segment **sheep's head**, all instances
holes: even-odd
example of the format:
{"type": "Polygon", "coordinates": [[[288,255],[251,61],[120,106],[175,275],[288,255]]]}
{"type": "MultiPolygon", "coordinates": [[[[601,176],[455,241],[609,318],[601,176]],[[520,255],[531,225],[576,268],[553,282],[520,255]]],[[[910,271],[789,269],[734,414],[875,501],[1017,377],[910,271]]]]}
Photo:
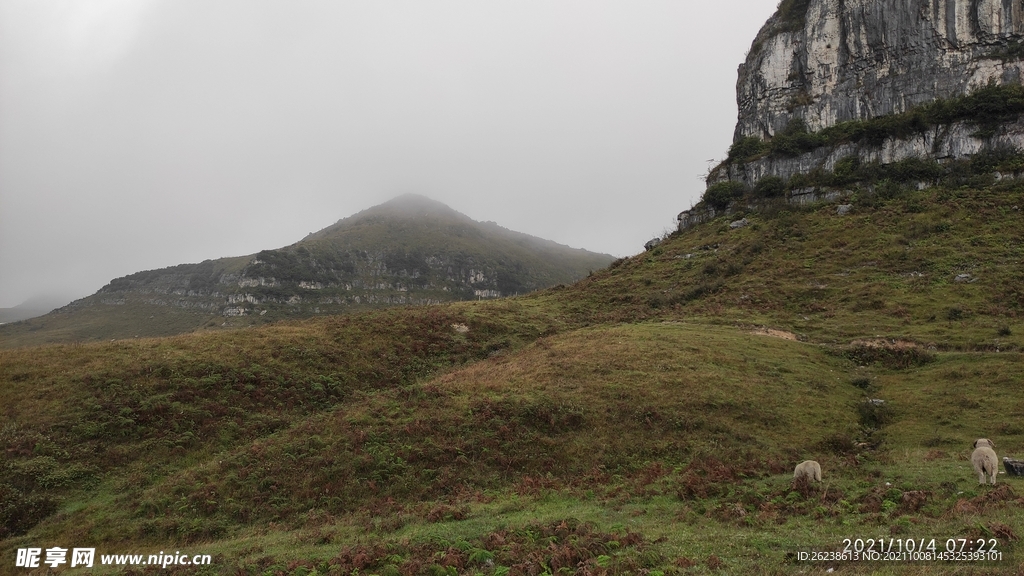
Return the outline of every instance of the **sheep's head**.
{"type": "Polygon", "coordinates": [[[977,448],[980,447],[986,446],[994,449],[995,447],[994,443],[990,440],[986,438],[980,438],[974,442],[973,447],[977,448]]]}

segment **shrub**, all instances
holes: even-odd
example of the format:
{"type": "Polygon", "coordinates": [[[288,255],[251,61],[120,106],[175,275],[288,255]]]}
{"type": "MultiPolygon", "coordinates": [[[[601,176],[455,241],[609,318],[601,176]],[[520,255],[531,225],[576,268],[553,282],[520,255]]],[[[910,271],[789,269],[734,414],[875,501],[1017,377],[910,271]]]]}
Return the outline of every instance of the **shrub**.
{"type": "Polygon", "coordinates": [[[757,137],[749,136],[736,141],[730,146],[727,159],[727,163],[737,160],[741,162],[759,156],[769,150],[769,145],[757,137]]]}
{"type": "Polygon", "coordinates": [[[803,119],[795,118],[790,121],[785,130],[775,136],[770,143],[770,154],[784,156],[796,156],[815,149],[829,142],[819,133],[809,133],[803,119]]]}
{"type": "Polygon", "coordinates": [[[729,181],[724,182],[719,182],[710,186],[705,192],[702,200],[717,210],[722,210],[728,207],[732,201],[742,196],[745,189],[741,183],[729,181]]]}
{"type": "Polygon", "coordinates": [[[766,198],[774,198],[784,195],[786,188],[786,184],[780,177],[774,176],[767,176],[760,179],[755,186],[754,191],[755,197],[766,198]]]}
{"type": "Polygon", "coordinates": [[[1024,169],[1024,158],[1018,150],[1011,148],[1001,148],[997,149],[979,152],[971,157],[969,161],[969,172],[975,174],[984,173],[988,173],[996,171],[1004,171],[1015,172],[1024,169]]]}
{"type": "Polygon", "coordinates": [[[861,164],[859,157],[855,156],[848,156],[838,161],[835,166],[832,176],[832,184],[839,186],[848,184],[858,180],[861,164]]]}
{"type": "Polygon", "coordinates": [[[837,432],[820,441],[821,448],[833,454],[841,455],[855,452],[856,448],[856,443],[852,437],[848,434],[837,432]]]}
{"type": "Polygon", "coordinates": [[[885,403],[878,404],[870,401],[865,401],[858,404],[858,415],[860,424],[866,427],[879,428],[892,422],[895,416],[891,407],[885,403]]]}
{"type": "Polygon", "coordinates": [[[931,181],[938,179],[943,173],[943,167],[936,162],[917,158],[909,158],[899,162],[877,165],[877,171],[880,179],[886,179],[898,182],[905,182],[918,180],[931,181]]]}
{"type": "Polygon", "coordinates": [[[37,494],[26,494],[9,484],[4,483],[0,485],[0,540],[23,534],[39,522],[56,511],[58,503],[46,496],[37,494]]]}
{"type": "Polygon", "coordinates": [[[866,390],[871,386],[871,379],[868,377],[859,377],[852,380],[851,383],[852,385],[861,389],[866,390]]]}
{"type": "Polygon", "coordinates": [[[810,4],[810,0],[781,0],[778,6],[777,16],[779,24],[779,32],[794,32],[800,30],[805,25],[807,12],[810,4]]]}
{"type": "Polygon", "coordinates": [[[862,364],[878,363],[890,369],[905,369],[917,366],[921,366],[934,360],[934,354],[915,346],[882,346],[866,344],[859,344],[842,352],[846,357],[855,362],[862,364]]]}

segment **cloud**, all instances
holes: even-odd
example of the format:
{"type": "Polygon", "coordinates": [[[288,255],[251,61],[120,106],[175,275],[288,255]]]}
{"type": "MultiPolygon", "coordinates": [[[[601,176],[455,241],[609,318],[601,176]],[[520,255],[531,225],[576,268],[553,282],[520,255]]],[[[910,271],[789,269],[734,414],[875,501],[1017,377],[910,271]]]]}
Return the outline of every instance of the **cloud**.
{"type": "Polygon", "coordinates": [[[578,247],[621,255],[633,254],[700,196],[707,158],[724,156],[735,120],[735,71],[759,26],[774,9],[774,0],[740,0],[723,6],[652,0],[641,2],[506,1],[272,2],[260,0],[9,1],[0,4],[0,210],[0,306],[14,305],[47,286],[61,285],[85,296],[115,277],[141,270],[280,247],[360,210],[406,192],[425,194],[474,218],[578,247]]]}
{"type": "Polygon", "coordinates": [[[0,7],[1,22],[0,28],[5,38],[6,57],[0,56],[5,66],[20,66],[26,68],[17,72],[26,75],[38,74],[50,79],[71,76],[80,76],[99,73],[113,64],[127,52],[135,42],[154,4],[153,0],[49,0],[42,2],[27,0],[9,0],[0,7]]]}

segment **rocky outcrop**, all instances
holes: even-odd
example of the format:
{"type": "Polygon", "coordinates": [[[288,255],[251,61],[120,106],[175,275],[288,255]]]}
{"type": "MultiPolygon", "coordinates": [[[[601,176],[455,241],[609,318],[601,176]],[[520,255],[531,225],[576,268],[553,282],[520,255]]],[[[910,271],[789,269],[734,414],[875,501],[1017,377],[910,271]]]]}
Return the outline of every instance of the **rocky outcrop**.
{"type": "Polygon", "coordinates": [[[965,159],[986,150],[1024,149],[1024,120],[1018,120],[999,126],[992,135],[979,135],[977,126],[969,122],[959,122],[948,125],[932,126],[910,136],[885,138],[880,144],[848,142],[833,146],[824,146],[800,155],[788,157],[770,155],[746,161],[723,163],[710,174],[707,180],[709,185],[724,181],[738,182],[747,187],[752,187],[764,176],[776,176],[788,181],[795,175],[811,173],[816,170],[832,172],[840,161],[856,157],[860,163],[890,164],[913,158],[932,160],[940,162],[965,159]]]}
{"type": "Polygon", "coordinates": [[[737,86],[739,113],[734,139],[752,136],[767,140],[786,128],[793,119],[801,119],[813,132],[849,120],[861,120],[902,112],[926,102],[963,95],[986,84],[1021,83],[1023,68],[1024,4],[1009,0],[786,0],[758,34],[744,64],[740,65],[737,86]]]}
{"type": "MultiPolygon", "coordinates": [[[[745,203],[739,202],[725,209],[717,210],[713,207],[703,203],[677,215],[677,230],[682,231],[700,224],[710,221],[719,216],[748,211],[754,212],[762,207],[756,202],[745,203]]],[[[834,202],[848,196],[850,192],[839,190],[828,190],[811,187],[792,191],[787,196],[784,201],[794,205],[803,205],[827,202],[834,202]]],[[[738,222],[743,222],[745,219],[729,223],[730,230],[743,227],[747,224],[732,226],[738,222]]]]}
{"type": "Polygon", "coordinates": [[[760,31],[738,73],[737,98],[739,113],[729,157],[707,175],[708,192],[696,208],[678,215],[680,229],[735,209],[755,209],[762,199],[800,203],[841,198],[853,187],[871,188],[878,180],[922,187],[966,170],[1018,178],[1024,155],[1024,1],[1001,0],[782,0],[778,11],[760,31]]]}

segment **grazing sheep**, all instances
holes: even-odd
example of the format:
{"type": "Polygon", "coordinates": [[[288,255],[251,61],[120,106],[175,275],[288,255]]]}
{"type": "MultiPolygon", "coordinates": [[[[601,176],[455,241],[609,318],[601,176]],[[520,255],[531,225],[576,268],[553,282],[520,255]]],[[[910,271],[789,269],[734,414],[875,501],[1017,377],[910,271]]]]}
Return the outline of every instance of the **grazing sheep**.
{"type": "Polygon", "coordinates": [[[980,484],[986,484],[986,476],[990,477],[990,484],[996,485],[996,476],[998,472],[998,459],[994,449],[994,443],[990,440],[986,438],[980,438],[973,443],[975,449],[972,454],[971,461],[975,471],[978,475],[980,484]]]}
{"type": "Polygon", "coordinates": [[[811,460],[807,460],[797,465],[794,472],[794,480],[798,480],[801,478],[805,478],[810,482],[820,482],[822,478],[821,468],[818,462],[811,460]]]}

